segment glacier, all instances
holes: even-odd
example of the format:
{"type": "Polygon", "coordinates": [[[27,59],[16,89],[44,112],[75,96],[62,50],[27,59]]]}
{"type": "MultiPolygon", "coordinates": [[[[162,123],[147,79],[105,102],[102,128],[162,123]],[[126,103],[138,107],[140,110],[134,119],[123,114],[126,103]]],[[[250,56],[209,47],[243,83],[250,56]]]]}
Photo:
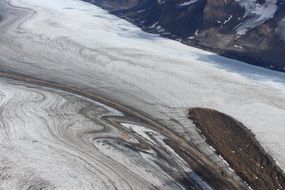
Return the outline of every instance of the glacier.
{"type": "MultiPolygon", "coordinates": [[[[204,139],[200,137],[194,125],[187,117],[187,109],[193,107],[202,107],[211,108],[225,113],[235,118],[252,130],[267,152],[271,154],[281,168],[285,169],[285,145],[284,141],[285,131],[285,74],[253,66],[181,44],[181,43],[143,32],[135,26],[91,4],[77,0],[51,0],[47,1],[29,0],[12,0],[0,2],[1,9],[7,7],[18,14],[11,17],[11,11],[3,12],[5,27],[0,27],[0,71],[24,75],[43,80],[71,86],[85,92],[100,96],[136,110],[161,123],[168,129],[178,134],[191,144],[200,145],[204,143],[204,139]]],[[[200,151],[210,152],[214,150],[203,146],[200,151]]],[[[97,145],[104,150],[109,147],[101,147],[102,142],[98,140],[97,145]]]]}

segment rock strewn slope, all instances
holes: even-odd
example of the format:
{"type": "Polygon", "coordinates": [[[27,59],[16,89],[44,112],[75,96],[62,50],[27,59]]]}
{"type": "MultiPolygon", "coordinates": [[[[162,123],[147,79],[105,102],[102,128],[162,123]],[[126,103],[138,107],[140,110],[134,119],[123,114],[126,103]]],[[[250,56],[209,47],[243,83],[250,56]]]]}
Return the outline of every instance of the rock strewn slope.
{"type": "Polygon", "coordinates": [[[263,149],[252,133],[241,123],[229,116],[211,109],[199,108],[193,108],[189,110],[189,116],[194,122],[198,128],[205,137],[207,142],[216,149],[217,153],[222,155],[239,176],[241,176],[253,189],[268,190],[284,189],[285,185],[285,176],[283,172],[276,164],[272,157],[267,154],[263,149]]]}

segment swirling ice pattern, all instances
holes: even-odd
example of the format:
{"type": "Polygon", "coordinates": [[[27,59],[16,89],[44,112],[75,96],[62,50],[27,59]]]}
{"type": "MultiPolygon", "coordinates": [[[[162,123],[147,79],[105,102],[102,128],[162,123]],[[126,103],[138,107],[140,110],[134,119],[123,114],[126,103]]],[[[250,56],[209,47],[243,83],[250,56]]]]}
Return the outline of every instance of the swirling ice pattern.
{"type": "MultiPolygon", "coordinates": [[[[285,116],[284,75],[261,70],[256,68],[185,46],[175,42],[144,33],[132,25],[103,11],[97,7],[78,0],[2,0],[0,4],[0,13],[3,19],[0,23],[0,74],[4,76],[9,73],[20,77],[24,76],[81,90],[83,94],[89,94],[106,99],[129,108],[127,112],[136,109],[138,117],[160,125],[160,132],[171,131],[183,139],[187,147],[182,145],[182,140],[173,142],[182,147],[181,151],[187,152],[190,159],[186,158],[194,170],[213,186],[218,188],[225,177],[220,175],[227,173],[228,179],[244,183],[205,142],[197,131],[195,126],[187,117],[187,108],[192,107],[205,107],[219,110],[234,117],[253,130],[279,162],[284,165],[283,144],[285,116]],[[222,179],[217,181],[215,177],[222,179]]],[[[163,142],[163,138],[173,139],[172,136],[151,131],[145,132],[149,127],[133,118],[123,117],[121,113],[103,105],[62,93],[23,87],[13,86],[7,84],[0,87],[4,93],[2,104],[3,140],[1,154],[3,158],[1,184],[4,189],[38,189],[42,188],[73,189],[145,189],[176,189],[183,188],[179,185],[180,179],[189,179],[196,189],[210,188],[191,171],[186,163],[177,155],[173,156],[174,151],[163,142]],[[16,98],[7,98],[13,91],[19,91],[16,98]],[[28,93],[24,101],[23,92],[28,93]],[[12,140],[10,136],[20,135],[12,140]],[[22,133],[13,133],[21,129],[22,133]],[[14,102],[20,98],[19,103],[14,102]],[[11,111],[6,113],[9,107],[11,111]]]]}
{"type": "MultiPolygon", "coordinates": [[[[164,136],[153,130],[145,128],[145,124],[135,123],[135,118],[128,117],[119,111],[97,102],[63,92],[46,89],[39,89],[29,86],[2,81],[0,85],[0,104],[1,108],[0,131],[0,188],[6,189],[101,189],[184,189],[175,178],[183,177],[183,172],[190,171],[186,163],[169,147],[163,142],[164,136]]],[[[204,182],[200,180],[205,189],[209,188],[204,182]]]]}

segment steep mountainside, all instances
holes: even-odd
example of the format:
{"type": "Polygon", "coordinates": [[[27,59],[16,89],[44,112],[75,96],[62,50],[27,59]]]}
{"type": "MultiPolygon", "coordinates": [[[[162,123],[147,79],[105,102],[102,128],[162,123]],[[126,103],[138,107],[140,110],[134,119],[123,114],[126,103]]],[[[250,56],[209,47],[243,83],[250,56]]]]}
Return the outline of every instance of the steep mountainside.
{"type": "Polygon", "coordinates": [[[91,3],[98,5],[116,15],[126,19],[149,32],[158,33],[164,36],[178,40],[186,44],[215,52],[219,54],[256,65],[280,71],[285,71],[285,35],[285,0],[217,0],[213,1],[207,0],[113,0],[85,0],[91,3]]]}

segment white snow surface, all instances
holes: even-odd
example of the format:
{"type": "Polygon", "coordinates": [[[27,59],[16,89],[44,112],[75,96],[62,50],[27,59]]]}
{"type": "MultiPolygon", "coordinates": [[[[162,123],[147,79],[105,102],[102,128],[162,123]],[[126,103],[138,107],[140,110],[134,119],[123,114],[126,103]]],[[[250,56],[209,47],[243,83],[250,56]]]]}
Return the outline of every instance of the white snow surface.
{"type": "Polygon", "coordinates": [[[105,11],[93,5],[77,0],[51,0],[47,1],[31,0],[11,0],[13,5],[33,9],[36,13],[19,24],[11,25],[7,33],[0,34],[2,41],[0,45],[1,61],[1,67],[49,80],[71,84],[93,90],[98,94],[134,108],[155,118],[176,132],[189,135],[191,140],[191,133],[195,130],[186,116],[186,110],[190,107],[203,107],[212,108],[230,115],[242,122],[255,133],[257,138],[268,152],[274,156],[280,166],[285,169],[285,75],[280,73],[248,65],[244,63],[221,57],[212,53],[186,46],[180,43],[145,33],[130,23],[109,14],[105,11]],[[182,125],[177,125],[173,120],[177,121],[182,125]]]}

